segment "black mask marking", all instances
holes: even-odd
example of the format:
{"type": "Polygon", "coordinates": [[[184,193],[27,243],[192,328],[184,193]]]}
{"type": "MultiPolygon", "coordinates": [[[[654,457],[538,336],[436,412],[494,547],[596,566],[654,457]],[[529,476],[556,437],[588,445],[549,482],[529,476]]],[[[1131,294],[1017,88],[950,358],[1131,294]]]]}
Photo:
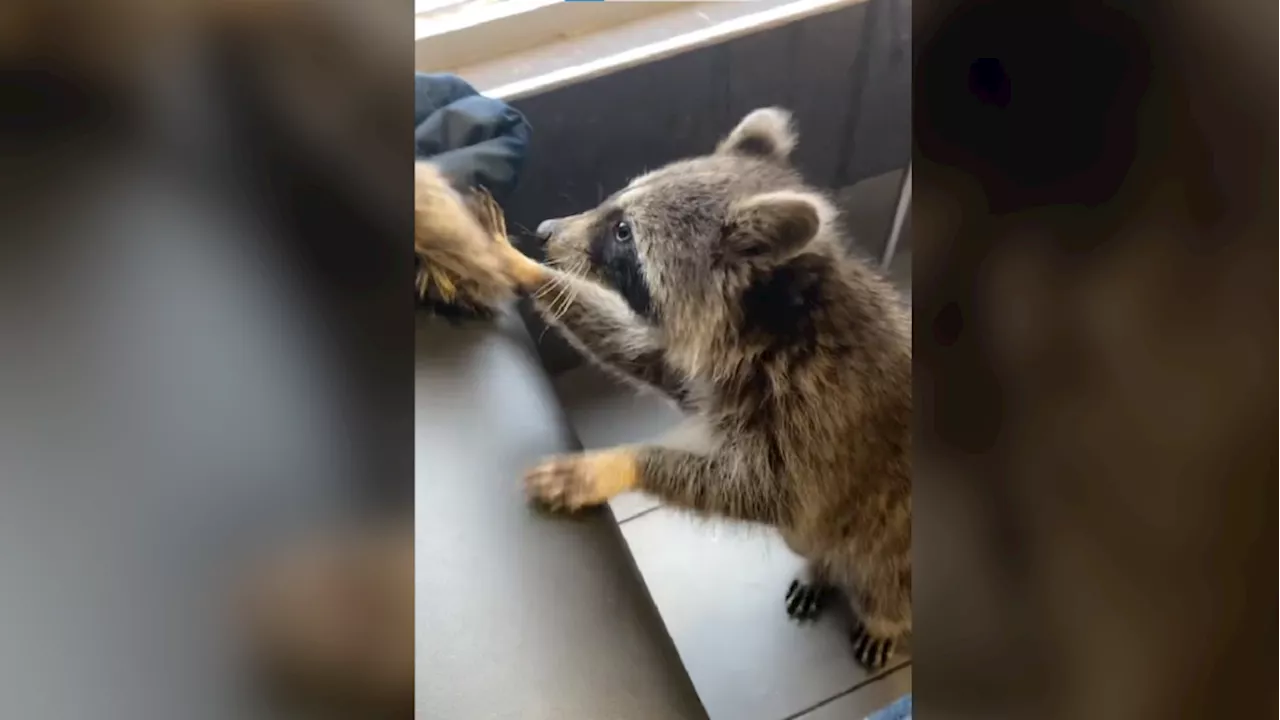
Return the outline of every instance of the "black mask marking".
{"type": "Polygon", "coordinates": [[[622,210],[612,210],[601,219],[594,231],[589,253],[590,260],[608,284],[621,294],[633,311],[642,317],[651,320],[655,318],[651,294],[640,268],[640,263],[634,239],[634,227],[630,232],[621,234],[625,241],[614,231],[624,219],[622,210]]]}

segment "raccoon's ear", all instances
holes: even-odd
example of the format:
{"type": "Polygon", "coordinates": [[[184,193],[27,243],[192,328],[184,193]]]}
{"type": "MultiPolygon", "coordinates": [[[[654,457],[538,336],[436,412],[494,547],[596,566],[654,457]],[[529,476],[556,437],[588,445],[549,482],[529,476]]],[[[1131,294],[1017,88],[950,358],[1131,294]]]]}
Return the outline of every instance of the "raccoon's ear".
{"type": "Polygon", "coordinates": [[[822,196],[802,192],[781,191],[756,195],[731,206],[725,222],[723,238],[724,250],[737,259],[760,262],[784,260],[800,251],[831,222],[836,212],[822,196]]]}
{"type": "Polygon", "coordinates": [[[768,159],[777,162],[785,162],[796,145],[797,136],[792,126],[792,117],[790,112],[780,108],[773,107],[757,109],[745,116],[728,136],[718,144],[716,154],[731,154],[768,159]]]}

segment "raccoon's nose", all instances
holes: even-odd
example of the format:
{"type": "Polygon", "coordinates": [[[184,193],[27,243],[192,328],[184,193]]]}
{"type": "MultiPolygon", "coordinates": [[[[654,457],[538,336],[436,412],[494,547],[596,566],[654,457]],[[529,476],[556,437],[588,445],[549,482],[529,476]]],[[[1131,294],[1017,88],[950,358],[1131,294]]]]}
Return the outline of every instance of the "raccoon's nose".
{"type": "Polygon", "coordinates": [[[539,224],[536,230],[536,236],[540,243],[544,244],[552,238],[558,228],[559,222],[554,219],[550,219],[544,221],[539,224]]]}

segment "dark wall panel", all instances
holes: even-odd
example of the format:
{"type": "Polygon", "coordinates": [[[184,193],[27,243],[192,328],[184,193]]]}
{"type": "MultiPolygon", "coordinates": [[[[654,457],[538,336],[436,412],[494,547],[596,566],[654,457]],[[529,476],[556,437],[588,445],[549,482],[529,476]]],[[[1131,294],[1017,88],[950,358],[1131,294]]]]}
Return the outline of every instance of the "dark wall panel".
{"type": "Polygon", "coordinates": [[[911,0],[875,0],[869,4],[864,35],[866,70],[855,98],[857,102],[850,112],[856,128],[852,136],[851,151],[843,158],[850,164],[846,184],[903,167],[909,162],[911,135],[911,0]]]}

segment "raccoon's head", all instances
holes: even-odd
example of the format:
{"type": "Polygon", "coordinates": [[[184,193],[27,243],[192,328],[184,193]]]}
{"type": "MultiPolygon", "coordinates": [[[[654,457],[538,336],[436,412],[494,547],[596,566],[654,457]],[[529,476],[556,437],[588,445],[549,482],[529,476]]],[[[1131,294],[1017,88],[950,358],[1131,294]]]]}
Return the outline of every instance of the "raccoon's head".
{"type": "Polygon", "coordinates": [[[796,141],[789,112],[769,107],[750,112],[710,155],[679,161],[639,177],[592,210],[577,215],[545,221],[537,229],[546,246],[549,262],[570,272],[582,274],[617,290],[637,314],[669,333],[688,332],[725,318],[732,308],[741,305],[744,292],[817,240],[827,236],[836,213],[826,199],[805,185],[788,160],[796,141]]]}

